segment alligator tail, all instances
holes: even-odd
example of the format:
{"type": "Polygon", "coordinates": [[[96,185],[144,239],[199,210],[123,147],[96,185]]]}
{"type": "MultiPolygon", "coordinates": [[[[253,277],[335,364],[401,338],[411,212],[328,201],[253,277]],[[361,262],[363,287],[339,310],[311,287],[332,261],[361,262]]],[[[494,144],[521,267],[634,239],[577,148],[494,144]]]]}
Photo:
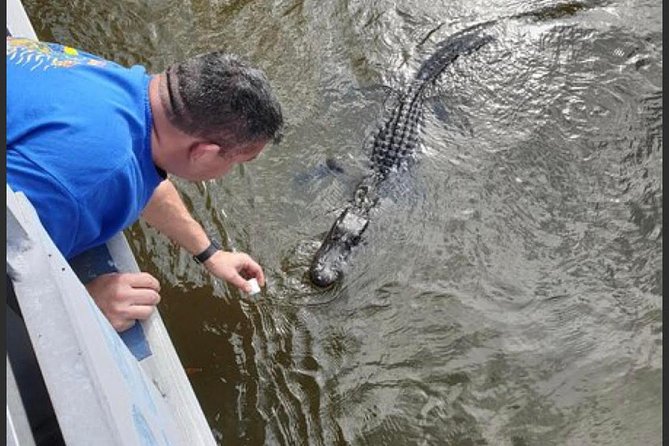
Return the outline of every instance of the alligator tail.
{"type": "Polygon", "coordinates": [[[494,40],[490,35],[482,35],[475,31],[465,30],[454,35],[443,41],[437,45],[437,49],[432,56],[422,64],[415,77],[415,82],[423,85],[432,82],[452,63],[461,55],[467,55],[477,50],[486,44],[494,40]]]}

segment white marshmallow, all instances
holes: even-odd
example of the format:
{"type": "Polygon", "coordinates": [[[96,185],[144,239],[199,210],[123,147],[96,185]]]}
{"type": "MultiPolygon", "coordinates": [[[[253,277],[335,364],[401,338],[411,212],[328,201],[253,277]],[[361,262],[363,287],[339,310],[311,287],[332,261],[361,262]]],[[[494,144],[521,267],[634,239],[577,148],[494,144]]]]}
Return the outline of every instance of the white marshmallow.
{"type": "Polygon", "coordinates": [[[246,282],[249,283],[251,286],[251,291],[247,294],[251,295],[254,295],[260,292],[262,290],[261,289],[256,279],[254,278],[251,279],[246,282]]]}

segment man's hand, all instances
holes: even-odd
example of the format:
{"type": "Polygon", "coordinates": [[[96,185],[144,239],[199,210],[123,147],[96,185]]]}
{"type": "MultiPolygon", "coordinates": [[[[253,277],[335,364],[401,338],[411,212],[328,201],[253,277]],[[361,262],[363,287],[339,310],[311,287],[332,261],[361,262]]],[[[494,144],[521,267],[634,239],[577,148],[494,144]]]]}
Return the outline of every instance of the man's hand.
{"type": "Polygon", "coordinates": [[[116,331],[121,332],[133,326],[136,320],[144,320],[148,318],[160,300],[160,284],[151,274],[143,273],[112,273],[100,275],[85,285],[90,295],[116,331]]]}
{"type": "Polygon", "coordinates": [[[242,291],[247,293],[251,291],[251,287],[247,282],[248,279],[255,278],[260,286],[264,286],[265,282],[264,274],[262,268],[248,254],[237,252],[218,251],[204,262],[204,266],[208,269],[211,274],[225,280],[238,288],[242,291]]]}
{"type": "MultiPolygon", "coordinates": [[[[152,197],[141,215],[147,223],[168,237],[191,254],[201,253],[210,243],[209,237],[199,223],[193,219],[175,187],[170,180],[164,180],[154,191],[152,197]]],[[[255,278],[260,286],[264,286],[265,281],[262,269],[248,254],[231,252],[218,251],[203,263],[211,274],[228,282],[244,292],[251,292],[250,285],[245,282],[249,279],[255,278]]]]}

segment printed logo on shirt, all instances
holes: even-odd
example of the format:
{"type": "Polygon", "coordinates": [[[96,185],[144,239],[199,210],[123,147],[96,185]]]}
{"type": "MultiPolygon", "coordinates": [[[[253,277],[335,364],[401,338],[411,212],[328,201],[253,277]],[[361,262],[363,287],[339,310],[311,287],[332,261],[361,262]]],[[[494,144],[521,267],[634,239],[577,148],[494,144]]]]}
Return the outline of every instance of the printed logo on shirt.
{"type": "Polygon", "coordinates": [[[102,67],[107,65],[107,61],[79,51],[71,47],[58,44],[48,43],[22,38],[15,38],[7,36],[7,60],[18,65],[31,65],[30,71],[40,68],[44,70],[55,67],[62,68],[69,68],[78,65],[84,65],[102,67]]]}

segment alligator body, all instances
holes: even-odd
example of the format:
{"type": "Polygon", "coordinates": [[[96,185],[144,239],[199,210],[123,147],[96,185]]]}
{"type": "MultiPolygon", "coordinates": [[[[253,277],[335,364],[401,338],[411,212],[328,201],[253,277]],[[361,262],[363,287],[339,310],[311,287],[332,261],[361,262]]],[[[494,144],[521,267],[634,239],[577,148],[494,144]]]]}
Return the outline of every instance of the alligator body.
{"type": "Polygon", "coordinates": [[[371,149],[371,171],[362,181],[357,188],[352,201],[337,218],[314,257],[309,270],[310,279],[317,287],[327,287],[338,281],[352,249],[359,244],[369,223],[370,212],[378,200],[379,187],[390,176],[406,170],[414,159],[420,136],[420,129],[423,118],[423,105],[425,88],[434,82],[447,67],[460,56],[471,53],[493,39],[489,36],[470,31],[458,33],[438,45],[437,49],[421,66],[411,82],[404,90],[398,93],[398,97],[394,105],[385,115],[370,139],[371,149]]]}

